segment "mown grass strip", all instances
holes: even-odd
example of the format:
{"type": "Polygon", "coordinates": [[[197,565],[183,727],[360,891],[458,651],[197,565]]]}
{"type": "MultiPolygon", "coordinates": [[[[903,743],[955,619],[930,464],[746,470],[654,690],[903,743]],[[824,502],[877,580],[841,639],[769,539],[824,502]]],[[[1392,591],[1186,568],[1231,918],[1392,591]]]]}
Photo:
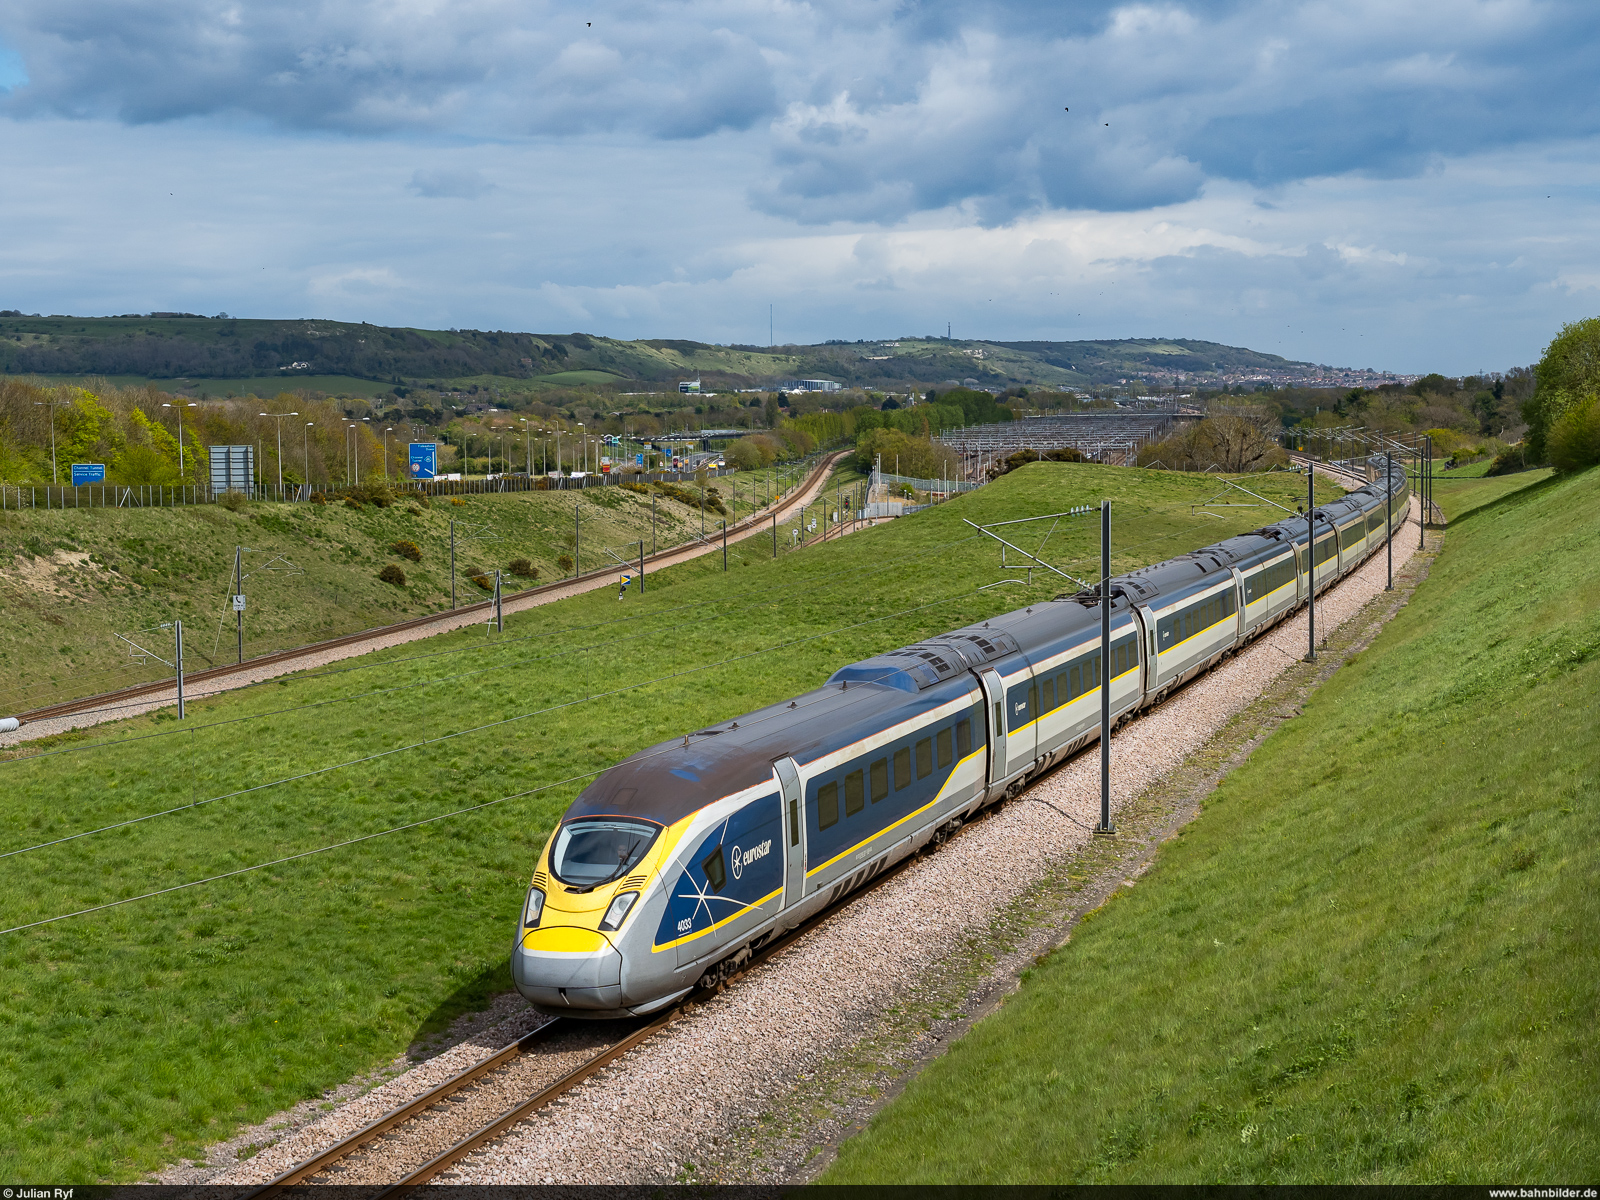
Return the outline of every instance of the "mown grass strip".
{"type": "Polygon", "coordinates": [[[1141,880],[1083,922],[1068,945],[1030,973],[1017,997],[955,1045],[839,1155],[826,1183],[1289,1182],[1541,1181],[1592,1177],[1600,1163],[1600,1119],[1593,1103],[1600,993],[1600,738],[1600,470],[1506,498],[1451,530],[1430,579],[1372,646],[1325,686],[1207,799],[1204,810],[1141,880]]]}

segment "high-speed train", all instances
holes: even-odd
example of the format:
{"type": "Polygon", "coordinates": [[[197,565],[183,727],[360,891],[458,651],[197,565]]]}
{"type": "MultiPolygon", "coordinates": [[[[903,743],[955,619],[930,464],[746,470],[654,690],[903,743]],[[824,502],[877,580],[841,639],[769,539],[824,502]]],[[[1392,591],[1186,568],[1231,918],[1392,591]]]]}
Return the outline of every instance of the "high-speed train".
{"type": "Polygon", "coordinates": [[[1018,794],[1032,778],[1099,738],[1101,673],[1110,675],[1113,720],[1125,721],[1252,640],[1375,553],[1404,518],[1407,483],[1401,467],[1380,462],[1381,479],[1303,515],[1114,578],[1110,661],[1101,662],[1100,598],[1096,590],[1056,598],[844,667],[814,691],[642,750],[598,775],[566,811],[536,865],[514,944],[511,967],[518,990],[539,1009],[571,1016],[610,1017],[649,1014],[724,978],[763,944],[959,826],[984,806],[1018,794]]]}

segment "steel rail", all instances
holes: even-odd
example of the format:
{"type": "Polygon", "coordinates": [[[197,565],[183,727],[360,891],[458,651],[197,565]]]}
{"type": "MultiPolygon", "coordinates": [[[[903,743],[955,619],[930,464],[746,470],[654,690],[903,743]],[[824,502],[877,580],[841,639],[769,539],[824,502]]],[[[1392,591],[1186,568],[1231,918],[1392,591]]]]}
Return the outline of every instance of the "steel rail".
{"type": "MultiPolygon", "coordinates": [[[[348,1136],[243,1195],[242,1200],[266,1200],[284,1190],[307,1181],[389,1131],[423,1115],[430,1108],[520,1057],[562,1019],[558,1016],[412,1100],[406,1102],[348,1136]]],[[[385,1196],[425,1183],[511,1128],[705,1002],[704,998],[686,997],[649,1024],[550,1083],[533,1096],[517,1104],[373,1197],[385,1196]]],[[[845,912],[856,902],[896,877],[920,855],[914,853],[848,895],[765,945],[711,990],[713,996],[786,950],[825,922],[845,912]]],[[[991,806],[973,820],[964,822],[952,836],[958,836],[979,819],[989,816],[1000,806],[991,806]]]]}
{"type": "MultiPolygon", "coordinates": [[[[246,673],[264,667],[315,656],[336,649],[467,615],[491,612],[495,601],[491,599],[299,647],[263,654],[239,664],[231,664],[184,673],[185,687],[246,673]]],[[[16,714],[24,724],[106,708],[115,708],[144,697],[170,691],[175,686],[171,677],[156,681],[50,705],[16,714]]],[[[821,479],[825,479],[846,450],[823,458],[792,493],[778,504],[748,515],[728,528],[730,533],[740,533],[764,524],[775,514],[785,514],[797,505],[799,497],[821,479]]],[[[502,596],[503,605],[611,575],[614,568],[608,567],[502,596]]],[[[695,539],[689,542],[665,549],[644,557],[646,566],[683,553],[695,539]]]]}

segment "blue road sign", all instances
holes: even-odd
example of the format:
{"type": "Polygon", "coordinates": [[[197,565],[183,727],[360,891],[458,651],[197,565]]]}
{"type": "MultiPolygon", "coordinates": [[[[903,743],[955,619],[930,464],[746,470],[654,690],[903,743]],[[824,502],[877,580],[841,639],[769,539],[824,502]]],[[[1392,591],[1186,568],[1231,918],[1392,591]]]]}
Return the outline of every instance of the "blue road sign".
{"type": "Polygon", "coordinates": [[[642,466],[644,463],[644,457],[643,453],[636,453],[636,465],[642,466]]]}
{"type": "Polygon", "coordinates": [[[434,479],[437,474],[437,443],[410,443],[409,448],[409,456],[410,476],[415,479],[434,479]]]}
{"type": "Polygon", "coordinates": [[[76,487],[90,484],[103,483],[105,479],[105,465],[98,463],[75,463],[71,465],[72,486],[76,487]]]}

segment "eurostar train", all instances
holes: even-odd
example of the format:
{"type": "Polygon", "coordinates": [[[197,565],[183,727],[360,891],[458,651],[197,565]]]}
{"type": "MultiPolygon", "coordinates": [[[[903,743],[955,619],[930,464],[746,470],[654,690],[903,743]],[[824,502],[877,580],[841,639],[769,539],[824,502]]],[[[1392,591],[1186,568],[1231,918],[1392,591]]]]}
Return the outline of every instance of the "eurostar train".
{"type": "Polygon", "coordinates": [[[941,841],[984,806],[1014,796],[1041,773],[1099,738],[1101,679],[1110,676],[1113,721],[1126,721],[1250,642],[1375,553],[1404,518],[1408,485],[1397,464],[1381,479],[1304,515],[1114,578],[1111,659],[1102,664],[1099,592],[1063,596],[842,668],[814,691],[638,752],[597,776],[563,815],[533,873],[511,959],[518,990],[541,1010],[571,1016],[618,1017],[659,1011],[699,987],[714,987],[765,944],[906,857],[941,841]]]}

